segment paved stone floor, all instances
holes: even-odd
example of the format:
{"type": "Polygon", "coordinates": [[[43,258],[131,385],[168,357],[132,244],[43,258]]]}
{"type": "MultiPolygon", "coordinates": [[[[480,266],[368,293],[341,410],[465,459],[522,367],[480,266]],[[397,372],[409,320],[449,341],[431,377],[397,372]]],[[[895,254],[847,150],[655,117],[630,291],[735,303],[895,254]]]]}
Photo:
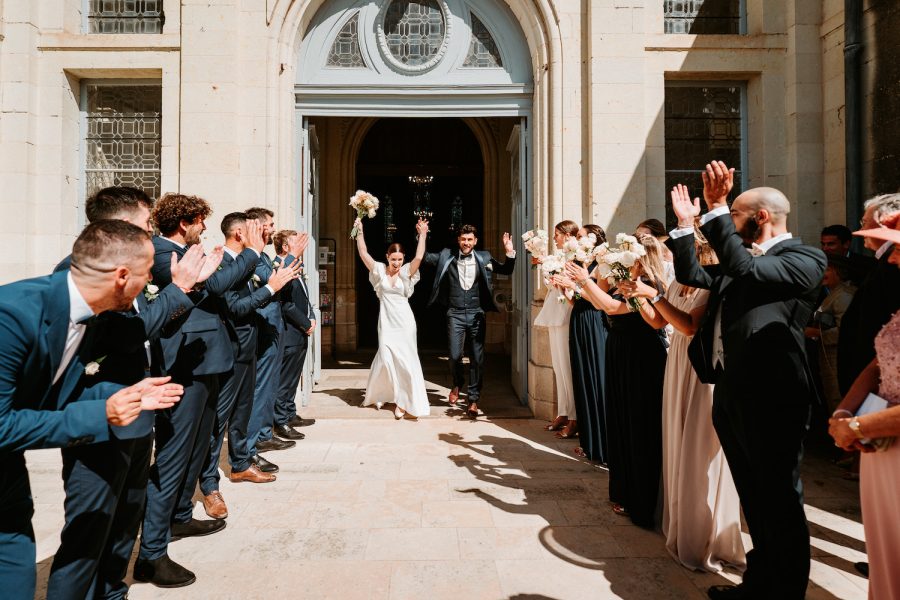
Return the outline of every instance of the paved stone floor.
{"type": "MultiPolygon", "coordinates": [[[[439,360],[425,365],[434,412],[432,417],[395,422],[389,411],[358,408],[367,371],[351,361],[341,369],[326,369],[305,414],[319,419],[296,448],[267,455],[282,468],[274,484],[232,484],[225,479],[221,488],[230,511],[227,529],[213,536],[175,541],[170,547],[171,557],[196,572],[198,582],[186,588],[165,591],[142,583],[131,586],[130,598],[240,599],[271,598],[522,600],[705,598],[705,587],[737,578],[734,574],[717,575],[692,572],[679,566],[666,552],[662,535],[637,528],[609,510],[606,500],[607,475],[603,470],[572,457],[573,442],[557,440],[517,406],[502,378],[504,368],[492,368],[484,406],[490,415],[475,422],[462,419],[445,404],[445,376],[439,360]]],[[[841,472],[822,457],[810,456],[806,462],[807,513],[811,524],[813,559],[809,599],[866,598],[866,582],[853,571],[853,561],[865,560],[856,484],[841,478],[841,472]]],[[[47,450],[27,454],[36,503],[35,526],[38,541],[39,597],[43,597],[47,576],[63,521],[59,452],[47,450]]],[[[196,516],[206,518],[199,503],[196,516]]]]}

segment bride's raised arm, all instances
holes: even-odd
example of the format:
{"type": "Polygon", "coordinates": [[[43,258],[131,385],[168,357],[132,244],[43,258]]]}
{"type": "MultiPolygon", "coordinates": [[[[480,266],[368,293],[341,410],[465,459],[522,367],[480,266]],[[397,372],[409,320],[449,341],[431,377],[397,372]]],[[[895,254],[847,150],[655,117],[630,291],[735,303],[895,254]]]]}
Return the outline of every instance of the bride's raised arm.
{"type": "Polygon", "coordinates": [[[428,223],[426,220],[420,219],[416,225],[416,229],[418,233],[418,240],[415,257],[411,260],[409,270],[409,276],[412,277],[418,270],[422,261],[426,251],[427,235],[429,231],[428,223]]]}
{"type": "Polygon", "coordinates": [[[375,261],[368,252],[364,237],[363,225],[361,219],[357,218],[354,224],[358,230],[358,234],[356,238],[358,252],[360,257],[369,271],[372,271],[375,264],[375,261]]]}

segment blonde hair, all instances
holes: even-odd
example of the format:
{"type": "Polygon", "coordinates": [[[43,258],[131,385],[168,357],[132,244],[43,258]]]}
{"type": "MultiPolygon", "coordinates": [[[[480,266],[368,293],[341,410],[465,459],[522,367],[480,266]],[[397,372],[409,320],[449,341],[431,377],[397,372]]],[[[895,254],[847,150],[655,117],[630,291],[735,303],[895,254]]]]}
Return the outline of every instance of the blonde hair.
{"type": "Polygon", "coordinates": [[[663,256],[664,252],[662,243],[651,235],[643,235],[637,239],[644,247],[647,253],[638,260],[643,274],[651,280],[651,284],[661,291],[665,291],[668,287],[665,275],[664,262],[663,256]]]}

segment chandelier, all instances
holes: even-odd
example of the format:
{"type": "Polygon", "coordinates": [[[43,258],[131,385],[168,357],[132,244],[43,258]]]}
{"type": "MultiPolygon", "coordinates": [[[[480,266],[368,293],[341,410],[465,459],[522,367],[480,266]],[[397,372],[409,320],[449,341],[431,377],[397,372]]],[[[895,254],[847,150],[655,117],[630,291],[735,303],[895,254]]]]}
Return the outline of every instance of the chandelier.
{"type": "Polygon", "coordinates": [[[430,205],[430,192],[429,187],[433,181],[434,177],[430,175],[413,175],[408,177],[409,182],[414,189],[414,206],[413,215],[418,219],[430,220],[433,215],[433,211],[430,205]]]}

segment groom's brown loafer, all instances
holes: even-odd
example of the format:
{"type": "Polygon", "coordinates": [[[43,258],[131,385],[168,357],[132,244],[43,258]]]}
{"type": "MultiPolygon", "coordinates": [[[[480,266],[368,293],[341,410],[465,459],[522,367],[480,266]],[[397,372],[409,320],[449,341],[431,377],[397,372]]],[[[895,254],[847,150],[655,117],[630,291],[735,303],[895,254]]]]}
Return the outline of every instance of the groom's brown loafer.
{"type": "Polygon", "coordinates": [[[450,392],[448,399],[449,405],[453,405],[457,404],[459,397],[459,387],[454,387],[450,392]]]}
{"type": "Polygon", "coordinates": [[[478,409],[476,404],[474,402],[468,406],[466,410],[466,415],[470,418],[475,420],[478,416],[478,409]]]}

